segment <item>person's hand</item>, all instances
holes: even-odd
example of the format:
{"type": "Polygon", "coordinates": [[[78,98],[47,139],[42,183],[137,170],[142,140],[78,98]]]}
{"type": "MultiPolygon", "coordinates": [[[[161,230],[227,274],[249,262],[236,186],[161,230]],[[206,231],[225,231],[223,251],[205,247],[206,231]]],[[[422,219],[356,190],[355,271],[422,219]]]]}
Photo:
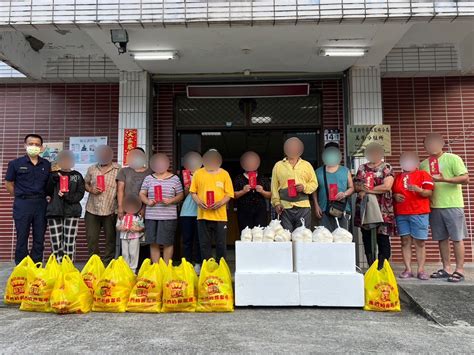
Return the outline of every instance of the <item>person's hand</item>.
{"type": "Polygon", "coordinates": [[[90,193],[94,195],[98,195],[102,193],[103,191],[96,186],[93,186],[91,189],[90,193]]]}
{"type": "Polygon", "coordinates": [[[119,208],[117,213],[119,221],[120,220],[122,220],[124,216],[125,213],[124,213],[123,209],[119,208]]]}
{"type": "Polygon", "coordinates": [[[396,194],[393,195],[394,198],[396,202],[400,203],[405,201],[405,196],[404,196],[401,194],[396,193],[396,194]]]}
{"type": "Polygon", "coordinates": [[[416,185],[408,185],[407,188],[410,192],[411,191],[419,193],[423,191],[424,190],[420,187],[416,185]]]}
{"type": "Polygon", "coordinates": [[[363,191],[361,191],[358,193],[359,197],[359,198],[363,199],[366,195],[366,193],[363,189],[363,191]]]}
{"type": "Polygon", "coordinates": [[[132,227],[130,229],[131,232],[140,232],[140,227],[138,227],[134,225],[132,225],[132,227]]]}
{"type": "Polygon", "coordinates": [[[432,176],[434,181],[437,182],[447,182],[447,181],[443,175],[444,174],[440,173],[436,175],[434,175],[432,176]]]}
{"type": "Polygon", "coordinates": [[[216,202],[210,206],[208,207],[211,209],[216,210],[223,206],[223,205],[222,201],[217,201],[219,202],[216,202]]]}
{"type": "Polygon", "coordinates": [[[280,204],[279,204],[274,207],[277,214],[280,215],[281,215],[284,210],[284,207],[280,204]]]}
{"type": "Polygon", "coordinates": [[[363,186],[362,184],[362,191],[366,193],[370,193],[371,191],[371,190],[368,185],[364,184],[363,186]]]}
{"type": "Polygon", "coordinates": [[[64,195],[65,194],[61,191],[59,191],[58,194],[58,196],[63,197],[64,195]]]}
{"type": "Polygon", "coordinates": [[[319,219],[321,219],[323,217],[323,213],[322,210],[319,205],[317,206],[315,206],[315,216],[319,219]]]}
{"type": "Polygon", "coordinates": [[[302,184],[297,184],[295,185],[296,191],[300,193],[304,191],[304,185],[302,184]]]}
{"type": "Polygon", "coordinates": [[[152,199],[148,199],[147,203],[146,204],[147,206],[152,207],[156,205],[157,203],[156,201],[152,199]]]}
{"type": "Polygon", "coordinates": [[[256,191],[260,193],[264,192],[264,190],[263,186],[259,185],[257,185],[255,189],[256,191]]]}
{"type": "Polygon", "coordinates": [[[249,186],[248,184],[244,186],[242,190],[243,191],[246,193],[248,193],[251,189],[250,184],[249,186]]]}
{"type": "Polygon", "coordinates": [[[50,195],[49,197],[48,195],[46,198],[47,203],[50,203],[51,199],[50,195]]]}
{"type": "Polygon", "coordinates": [[[199,208],[204,209],[202,210],[207,210],[209,208],[205,202],[201,200],[199,200],[198,204],[199,208]]]}
{"type": "Polygon", "coordinates": [[[169,205],[173,203],[173,200],[170,198],[163,198],[161,202],[162,204],[169,205]]]}
{"type": "Polygon", "coordinates": [[[343,192],[339,192],[335,197],[336,200],[340,201],[345,199],[346,197],[345,193],[343,192]]]}
{"type": "Polygon", "coordinates": [[[124,232],[128,231],[128,230],[125,225],[121,225],[119,228],[119,231],[124,232]]]}

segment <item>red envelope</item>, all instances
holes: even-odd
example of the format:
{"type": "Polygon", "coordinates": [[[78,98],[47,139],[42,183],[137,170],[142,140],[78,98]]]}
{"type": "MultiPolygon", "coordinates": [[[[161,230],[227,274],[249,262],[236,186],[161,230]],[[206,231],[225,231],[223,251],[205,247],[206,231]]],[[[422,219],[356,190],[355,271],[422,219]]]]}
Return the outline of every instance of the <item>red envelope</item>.
{"type": "Polygon", "coordinates": [[[189,187],[191,184],[191,171],[186,169],[182,171],[183,182],[185,187],[189,187]]]}
{"type": "Polygon", "coordinates": [[[291,197],[296,197],[297,195],[296,184],[295,179],[288,179],[288,196],[291,197]]]}
{"type": "Polygon", "coordinates": [[[123,218],[123,224],[126,229],[129,230],[132,228],[133,222],[133,215],[131,214],[126,214],[123,218]]]}
{"type": "Polygon", "coordinates": [[[436,157],[429,157],[429,164],[430,174],[433,175],[438,175],[440,174],[439,163],[438,158],[436,157]]]}
{"type": "Polygon", "coordinates": [[[215,202],[215,198],[214,191],[207,191],[206,194],[206,203],[208,207],[213,205],[215,202]]]}
{"type": "Polygon", "coordinates": [[[106,189],[105,184],[105,176],[103,175],[97,175],[96,180],[96,184],[97,188],[103,192],[106,189]]]}
{"type": "Polygon", "coordinates": [[[157,185],[155,186],[154,187],[154,200],[157,202],[162,202],[163,198],[162,191],[162,187],[161,185],[157,185]]]}
{"type": "Polygon", "coordinates": [[[369,190],[373,190],[375,183],[374,178],[375,180],[375,176],[373,172],[367,172],[365,178],[366,182],[366,186],[367,186],[369,190]]]}
{"type": "Polygon", "coordinates": [[[69,176],[65,175],[63,175],[58,178],[60,178],[59,183],[60,181],[60,192],[62,192],[64,193],[69,191],[69,176]]]}
{"type": "Polygon", "coordinates": [[[329,184],[329,200],[333,201],[336,200],[336,197],[338,193],[338,185],[336,184],[329,184]]]}
{"type": "Polygon", "coordinates": [[[250,171],[252,172],[248,172],[248,178],[249,184],[251,189],[255,189],[257,185],[257,173],[254,171],[250,171]]]}

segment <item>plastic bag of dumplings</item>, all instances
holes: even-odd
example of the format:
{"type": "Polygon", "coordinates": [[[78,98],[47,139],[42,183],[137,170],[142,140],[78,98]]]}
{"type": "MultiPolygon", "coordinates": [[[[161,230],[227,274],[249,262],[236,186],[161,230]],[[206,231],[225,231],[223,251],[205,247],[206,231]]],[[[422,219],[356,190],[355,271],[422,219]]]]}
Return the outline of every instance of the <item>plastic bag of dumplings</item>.
{"type": "Polygon", "coordinates": [[[234,309],[233,292],[231,274],[228,266],[224,258],[221,258],[219,264],[213,258],[203,261],[198,283],[198,293],[197,312],[232,312],[234,309]]]}
{"type": "Polygon", "coordinates": [[[130,294],[127,307],[127,312],[152,313],[156,313],[161,312],[162,306],[162,298],[163,286],[162,288],[163,274],[167,267],[162,258],[158,263],[151,264],[150,259],[145,259],[141,266],[137,280],[130,294]]]}
{"type": "Polygon", "coordinates": [[[116,312],[120,313],[126,311],[130,293],[135,283],[135,275],[123,258],[124,257],[120,257],[111,261],[105,270],[100,280],[97,284],[94,290],[93,305],[92,310],[98,312],[116,312]]]}
{"type": "Polygon", "coordinates": [[[301,217],[301,226],[295,229],[292,234],[292,240],[296,242],[312,242],[312,234],[311,230],[305,227],[305,219],[301,217]]]}
{"type": "Polygon", "coordinates": [[[196,308],[197,292],[197,275],[192,265],[183,257],[180,266],[172,266],[171,260],[165,269],[163,280],[163,297],[162,312],[195,312],[196,308]]]}
{"type": "Polygon", "coordinates": [[[24,298],[26,294],[27,286],[27,271],[30,267],[34,268],[36,267],[32,259],[28,255],[17,265],[15,267],[9,277],[6,284],[4,298],[4,303],[9,304],[20,304],[24,298]]]}
{"type": "Polygon", "coordinates": [[[58,263],[54,255],[51,255],[48,260],[44,268],[41,267],[41,263],[37,263],[35,267],[29,267],[27,270],[27,275],[28,283],[26,295],[21,303],[20,310],[26,311],[43,312],[51,312],[50,299],[52,290],[61,271],[58,263]]]}

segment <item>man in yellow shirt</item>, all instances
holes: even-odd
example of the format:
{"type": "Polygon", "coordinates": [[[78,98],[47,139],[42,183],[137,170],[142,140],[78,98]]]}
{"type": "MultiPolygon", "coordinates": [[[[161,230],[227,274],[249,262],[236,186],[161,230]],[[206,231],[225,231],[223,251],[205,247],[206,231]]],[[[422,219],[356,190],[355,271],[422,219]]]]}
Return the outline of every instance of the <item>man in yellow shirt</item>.
{"type": "Polygon", "coordinates": [[[194,174],[189,191],[198,206],[198,233],[202,259],[205,260],[212,257],[212,240],[216,239],[216,260],[226,256],[227,213],[226,206],[230,199],[234,197],[234,192],[232,182],[228,172],[220,167],[222,163],[222,157],[217,150],[211,149],[203,155],[203,163],[204,167],[197,170],[194,174]]]}
{"type": "Polygon", "coordinates": [[[317,188],[318,184],[314,169],[308,161],[301,159],[301,156],[304,150],[304,145],[302,141],[296,137],[292,137],[287,140],[284,145],[284,152],[286,157],[282,160],[277,162],[274,167],[272,173],[271,191],[272,193],[271,201],[276,211],[280,216],[282,225],[285,229],[292,231],[301,225],[301,219],[304,219],[306,228],[310,228],[311,224],[311,209],[309,197],[317,188]],[[295,186],[291,186],[293,182],[295,186]]]}

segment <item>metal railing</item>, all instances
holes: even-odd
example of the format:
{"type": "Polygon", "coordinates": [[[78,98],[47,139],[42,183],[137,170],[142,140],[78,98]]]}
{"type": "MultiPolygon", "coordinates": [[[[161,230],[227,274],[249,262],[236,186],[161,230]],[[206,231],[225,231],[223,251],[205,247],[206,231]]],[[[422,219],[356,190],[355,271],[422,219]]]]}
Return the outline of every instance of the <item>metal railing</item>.
{"type": "Polygon", "coordinates": [[[454,19],[458,17],[474,16],[474,1],[384,0],[248,0],[232,1],[210,0],[73,0],[0,0],[0,26],[20,24],[68,24],[95,23],[182,24],[203,22],[207,23],[308,22],[333,21],[385,21],[389,20],[406,21],[413,19],[454,19]]]}

